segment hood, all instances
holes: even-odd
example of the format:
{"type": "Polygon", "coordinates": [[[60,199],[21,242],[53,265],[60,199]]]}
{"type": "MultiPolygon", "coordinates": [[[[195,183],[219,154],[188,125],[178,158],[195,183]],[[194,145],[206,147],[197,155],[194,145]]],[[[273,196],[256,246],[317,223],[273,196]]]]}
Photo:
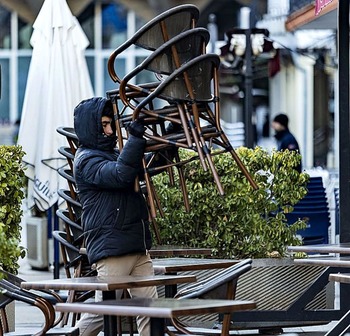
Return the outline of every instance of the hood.
{"type": "MultiPolygon", "coordinates": [[[[107,137],[104,133],[101,120],[103,111],[107,103],[110,104],[110,101],[103,97],[94,97],[82,101],[74,108],[74,129],[79,141],[79,146],[106,151],[110,151],[114,150],[116,143],[116,135],[107,137]]],[[[114,133],[115,135],[115,127],[113,127],[114,133]]],[[[111,126],[115,125],[113,122],[111,126]]]]}

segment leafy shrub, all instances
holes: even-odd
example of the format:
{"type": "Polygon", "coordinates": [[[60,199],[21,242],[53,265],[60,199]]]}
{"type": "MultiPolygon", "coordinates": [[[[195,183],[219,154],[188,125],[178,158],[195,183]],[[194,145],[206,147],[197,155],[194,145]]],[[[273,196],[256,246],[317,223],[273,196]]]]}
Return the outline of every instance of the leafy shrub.
{"type": "MultiPolygon", "coordinates": [[[[299,174],[294,168],[301,159],[300,155],[292,151],[276,152],[269,152],[259,147],[252,149],[241,147],[236,152],[258,185],[258,191],[253,189],[229,153],[214,155],[213,159],[225,192],[225,196],[220,196],[210,171],[204,172],[198,160],[191,161],[183,166],[190,204],[190,212],[185,211],[182,192],[179,187],[178,175],[175,175],[175,186],[170,186],[168,174],[164,173],[153,177],[154,184],[164,213],[164,217],[158,216],[155,221],[159,227],[163,243],[196,247],[212,248],[213,255],[224,258],[261,258],[275,256],[285,256],[287,245],[297,245],[301,243],[296,234],[297,230],[305,228],[305,222],[300,220],[291,225],[287,225],[285,214],[292,211],[295,204],[306,195],[306,187],[309,177],[306,173],[299,174]]],[[[187,151],[180,151],[181,159],[189,159],[194,155],[187,151]]]]}
{"type": "Polygon", "coordinates": [[[20,257],[25,257],[25,248],[20,246],[21,232],[21,226],[20,226],[22,214],[21,204],[24,197],[24,187],[25,179],[24,170],[22,164],[22,158],[24,154],[20,146],[3,146],[0,146],[0,267],[6,271],[16,274],[19,267],[18,261],[20,257]]]}

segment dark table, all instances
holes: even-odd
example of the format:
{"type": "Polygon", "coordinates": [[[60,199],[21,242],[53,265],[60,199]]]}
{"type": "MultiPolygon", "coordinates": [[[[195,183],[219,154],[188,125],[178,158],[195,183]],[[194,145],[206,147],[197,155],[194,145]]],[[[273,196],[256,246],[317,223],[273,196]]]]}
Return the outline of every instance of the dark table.
{"type": "Polygon", "coordinates": [[[316,253],[329,253],[350,254],[350,243],[340,243],[338,244],[322,244],[310,245],[292,246],[288,246],[288,251],[295,252],[316,253]]]}
{"type": "MultiPolygon", "coordinates": [[[[190,258],[176,258],[162,258],[152,259],[154,269],[156,274],[169,274],[175,275],[179,272],[197,271],[204,270],[209,270],[225,268],[232,266],[234,264],[239,262],[239,260],[228,259],[190,258]]],[[[165,291],[165,297],[174,297],[177,292],[177,284],[166,286],[165,291]]]]}
{"type": "Polygon", "coordinates": [[[166,258],[152,259],[153,265],[158,274],[175,274],[179,272],[192,271],[198,270],[227,268],[239,262],[241,260],[227,259],[221,259],[199,258],[179,258],[176,257],[172,258],[166,258]]]}
{"type": "MultiPolygon", "coordinates": [[[[165,326],[166,319],[181,316],[208,314],[215,313],[230,314],[235,311],[242,310],[254,309],[256,304],[252,301],[231,300],[191,299],[184,299],[180,300],[168,298],[166,299],[151,299],[133,298],[129,299],[106,301],[95,303],[66,303],[56,304],[55,309],[61,312],[87,312],[97,314],[102,314],[106,316],[147,316],[151,318],[151,336],[164,336],[165,326]]],[[[222,335],[227,335],[228,331],[222,330],[222,335]]],[[[105,336],[114,336],[114,334],[106,333],[105,336]]]]}
{"type": "MultiPolygon", "coordinates": [[[[98,277],[100,276],[90,277],[69,278],[61,279],[52,279],[37,281],[26,281],[21,283],[21,287],[25,289],[35,289],[40,290],[44,289],[59,290],[74,290],[78,291],[97,290],[103,291],[103,300],[115,299],[115,290],[122,289],[126,289],[138,287],[143,287],[164,285],[165,286],[181,283],[195,282],[197,278],[193,275],[156,275],[154,276],[130,276],[108,277],[98,277]]],[[[116,318],[105,318],[105,330],[106,334],[113,335],[117,334],[117,327],[116,318]]]]}

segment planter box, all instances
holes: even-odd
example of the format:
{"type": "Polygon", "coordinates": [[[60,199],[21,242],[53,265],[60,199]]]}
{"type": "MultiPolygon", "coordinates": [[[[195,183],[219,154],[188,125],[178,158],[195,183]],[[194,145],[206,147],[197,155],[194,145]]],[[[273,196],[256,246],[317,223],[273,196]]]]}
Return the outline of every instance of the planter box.
{"type": "Polygon", "coordinates": [[[307,311],[319,311],[327,309],[333,310],[335,296],[334,283],[328,283],[328,275],[324,275],[325,270],[325,266],[311,266],[295,265],[292,259],[288,258],[280,259],[259,259],[253,260],[253,269],[239,278],[236,295],[236,299],[254,300],[257,305],[257,309],[248,316],[243,311],[233,315],[233,325],[234,329],[257,329],[265,327],[287,327],[329,323],[332,319],[327,320],[314,317],[308,319],[307,311]],[[308,289],[320,275],[324,280],[324,284],[320,286],[320,290],[310,294],[310,299],[303,307],[303,303],[297,304],[293,313],[289,309],[308,289]]]}
{"type": "Polygon", "coordinates": [[[8,320],[9,331],[14,331],[15,329],[15,301],[13,301],[8,304],[5,309],[8,320]]]}
{"type": "MultiPolygon", "coordinates": [[[[252,269],[248,272],[239,278],[236,295],[236,299],[249,300],[255,301],[258,308],[252,311],[237,312],[233,314],[232,321],[232,329],[259,329],[265,327],[282,327],[324,324],[330,321],[316,321],[299,319],[298,310],[294,315],[290,313],[286,314],[285,313],[289,306],[294,303],[319,276],[325,271],[325,267],[321,266],[309,266],[295,265],[292,259],[287,258],[283,259],[257,259],[253,260],[252,269]]],[[[307,305],[305,309],[315,310],[332,309],[334,304],[334,284],[330,283],[319,292],[307,305]]],[[[210,315],[202,317],[185,318],[186,323],[198,327],[212,328],[214,324],[218,321],[217,315],[210,315]]],[[[185,272],[181,274],[196,274],[198,281],[218,271],[210,270],[198,272],[185,272]]],[[[326,280],[328,283],[328,275],[326,280]]]]}

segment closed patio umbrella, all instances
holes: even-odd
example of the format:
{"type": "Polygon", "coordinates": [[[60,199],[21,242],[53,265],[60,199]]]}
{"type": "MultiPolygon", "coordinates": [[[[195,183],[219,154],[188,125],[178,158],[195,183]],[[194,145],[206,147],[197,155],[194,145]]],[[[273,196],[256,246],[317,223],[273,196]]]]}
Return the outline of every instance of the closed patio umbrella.
{"type": "Polygon", "coordinates": [[[66,181],[57,173],[57,169],[65,165],[66,161],[58,152],[58,147],[66,145],[65,138],[58,134],[56,130],[59,126],[73,126],[73,109],[81,100],[93,96],[93,91],[84,54],[89,42],[77,20],[72,14],[65,0],[45,0],[36,20],[33,25],[34,30],[30,40],[33,50],[25,93],[18,139],[18,144],[22,146],[25,153],[24,160],[27,166],[26,174],[30,181],[28,188],[28,206],[31,207],[35,204],[41,211],[47,210],[57,203],[59,197],[57,193],[58,188],[66,187],[66,181]]]}
{"type": "MultiPolygon", "coordinates": [[[[58,148],[67,145],[64,137],[57,133],[56,129],[61,126],[73,126],[73,109],[81,100],[93,96],[93,91],[84,54],[89,42],[78,21],[72,14],[65,0],[45,0],[36,20],[33,26],[34,30],[30,40],[33,50],[25,93],[18,139],[18,144],[22,146],[25,153],[23,160],[27,166],[26,173],[28,181],[27,207],[32,208],[35,204],[39,210],[44,211],[48,210],[48,232],[49,246],[52,242],[52,235],[51,228],[58,229],[58,219],[54,211],[57,207],[59,196],[57,191],[62,188],[67,189],[67,181],[59,175],[57,170],[67,164],[66,159],[58,153],[58,148]]],[[[59,253],[58,242],[54,241],[54,277],[59,278],[59,253]]]]}

